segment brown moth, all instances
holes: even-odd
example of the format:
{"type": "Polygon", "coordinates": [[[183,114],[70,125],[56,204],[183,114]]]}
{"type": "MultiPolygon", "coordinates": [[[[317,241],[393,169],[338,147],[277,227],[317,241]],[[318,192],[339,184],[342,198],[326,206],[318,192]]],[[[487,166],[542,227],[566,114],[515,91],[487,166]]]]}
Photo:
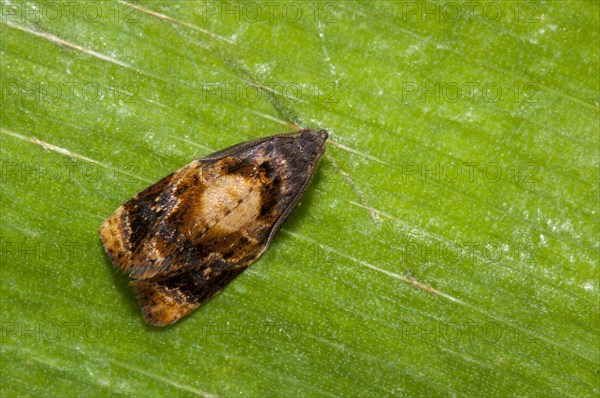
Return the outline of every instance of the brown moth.
{"type": "Polygon", "coordinates": [[[299,203],[314,173],[319,160],[324,153],[328,132],[306,129],[241,143],[191,162],[138,194],[115,211],[100,227],[100,236],[104,246],[114,265],[134,277],[132,284],[142,307],[143,316],[147,323],[158,326],[172,324],[195,309],[203,302],[217,293],[265,252],[276,233],[299,203]]]}

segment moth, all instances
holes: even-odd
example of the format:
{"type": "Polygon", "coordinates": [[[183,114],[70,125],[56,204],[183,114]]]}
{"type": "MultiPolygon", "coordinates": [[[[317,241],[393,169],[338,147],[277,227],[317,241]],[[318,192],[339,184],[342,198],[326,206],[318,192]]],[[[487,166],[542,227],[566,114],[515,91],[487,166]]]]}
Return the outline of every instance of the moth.
{"type": "Polygon", "coordinates": [[[172,324],[195,309],[208,299],[216,294],[264,253],[276,233],[298,205],[314,174],[319,160],[324,153],[328,132],[305,129],[241,143],[193,161],[139,193],[116,210],[100,227],[100,236],[105,249],[115,266],[129,274],[133,279],[132,284],[141,305],[144,319],[149,324],[159,326],[172,324]]]}

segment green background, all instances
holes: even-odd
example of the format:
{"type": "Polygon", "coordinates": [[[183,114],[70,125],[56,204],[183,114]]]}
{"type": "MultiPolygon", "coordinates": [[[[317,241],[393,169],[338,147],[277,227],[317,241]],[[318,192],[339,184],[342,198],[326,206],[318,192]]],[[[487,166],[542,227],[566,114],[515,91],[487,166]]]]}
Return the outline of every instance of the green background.
{"type": "Polygon", "coordinates": [[[1,23],[2,132],[1,396],[341,396],[600,396],[598,225],[599,96],[599,6],[597,1],[453,2],[346,1],[334,2],[93,2],[3,2],[1,23]],[[248,139],[294,130],[294,125],[329,129],[331,141],[311,187],[266,254],[219,295],[179,323],[161,330],[144,324],[126,275],[115,271],[99,245],[98,228],[103,219],[134,194],[193,159],[248,139]]]}

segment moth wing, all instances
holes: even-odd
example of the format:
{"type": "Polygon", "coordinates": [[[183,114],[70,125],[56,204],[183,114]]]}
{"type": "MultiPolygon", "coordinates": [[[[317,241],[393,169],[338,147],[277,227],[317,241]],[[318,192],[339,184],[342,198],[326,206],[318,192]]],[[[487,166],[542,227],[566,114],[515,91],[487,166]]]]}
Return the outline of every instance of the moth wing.
{"type": "Polygon", "coordinates": [[[165,253],[168,249],[170,239],[175,241],[180,237],[173,235],[177,231],[168,231],[167,235],[156,235],[177,206],[188,195],[201,195],[204,188],[201,175],[203,166],[202,160],[195,160],[136,195],[130,200],[120,207],[108,218],[104,221],[100,228],[100,234],[102,242],[114,265],[136,278],[147,279],[164,272],[171,272],[176,265],[171,261],[165,261],[165,253]]]}
{"type": "Polygon", "coordinates": [[[147,323],[156,326],[165,326],[173,323],[190,313],[205,301],[218,293],[233,279],[247,267],[233,267],[224,263],[201,272],[185,273],[167,278],[146,280],[135,280],[131,282],[141,305],[143,317],[147,323]]]}
{"type": "Polygon", "coordinates": [[[224,149],[211,154],[202,159],[211,160],[218,159],[235,154],[248,149],[252,147],[257,146],[265,142],[275,140],[281,138],[283,139],[288,138],[296,138],[307,132],[313,131],[309,129],[304,129],[302,130],[263,137],[243,142],[224,149]]]}
{"type": "Polygon", "coordinates": [[[264,225],[251,223],[247,205],[259,201],[259,194],[248,185],[240,184],[234,186],[250,195],[229,209],[225,209],[222,198],[215,194],[233,191],[226,185],[237,179],[219,179],[223,165],[215,167],[219,159],[197,159],[138,194],[119,208],[101,225],[100,234],[105,248],[115,265],[136,279],[151,279],[161,275],[175,274],[183,270],[190,271],[202,270],[221,257],[220,249],[231,252],[249,250],[252,254],[262,246],[256,239],[245,239],[244,232],[232,231],[232,224],[220,228],[219,222],[232,223],[251,224],[253,228],[262,229],[264,225]],[[242,245],[235,243],[245,241],[242,245]],[[207,202],[210,210],[206,210],[207,202]]]}
{"type": "Polygon", "coordinates": [[[274,234],[297,205],[313,174],[317,161],[324,151],[323,142],[327,137],[326,132],[317,137],[309,130],[262,138],[239,144],[194,161],[141,192],[114,212],[100,227],[101,239],[115,266],[127,272],[136,279],[132,283],[142,307],[143,314],[147,323],[159,326],[171,324],[194,310],[205,300],[213,296],[261,255],[269,244],[274,234]],[[296,155],[299,150],[310,157],[296,155]]]}
{"type": "Polygon", "coordinates": [[[165,326],[173,323],[182,317],[188,314],[198,307],[201,303],[192,301],[188,301],[175,286],[171,286],[148,280],[133,280],[132,284],[142,308],[142,313],[146,323],[156,326],[165,326]]]}

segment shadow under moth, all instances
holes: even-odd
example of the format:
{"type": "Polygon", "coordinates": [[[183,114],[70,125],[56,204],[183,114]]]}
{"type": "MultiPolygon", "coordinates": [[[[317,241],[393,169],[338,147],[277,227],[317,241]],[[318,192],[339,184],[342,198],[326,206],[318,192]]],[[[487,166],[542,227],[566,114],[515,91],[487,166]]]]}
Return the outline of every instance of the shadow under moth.
{"type": "Polygon", "coordinates": [[[324,153],[328,132],[306,129],[245,142],[193,161],[136,195],[116,210],[100,227],[100,236],[105,249],[115,266],[126,272],[135,279],[131,282],[141,305],[144,318],[147,323],[158,326],[169,325],[188,314],[219,291],[263,254],[279,229],[298,205],[314,173],[319,160],[324,153]]]}

